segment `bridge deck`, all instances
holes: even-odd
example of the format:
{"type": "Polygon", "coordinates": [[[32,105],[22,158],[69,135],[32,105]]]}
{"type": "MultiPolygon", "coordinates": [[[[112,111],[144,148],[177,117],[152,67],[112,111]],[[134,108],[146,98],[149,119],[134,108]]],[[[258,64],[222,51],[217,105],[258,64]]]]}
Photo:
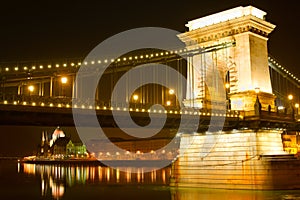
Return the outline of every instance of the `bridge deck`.
{"type": "MultiPolygon", "coordinates": [[[[220,114],[201,110],[203,111],[183,111],[167,111],[167,119],[164,128],[177,129],[181,119],[181,115],[186,115],[191,116],[190,119],[184,127],[189,128],[196,124],[199,124],[198,129],[199,132],[204,132],[210,125],[212,115],[217,118],[225,118],[224,123],[221,119],[219,124],[211,124],[220,129],[226,130],[239,129],[243,129],[247,128],[251,129],[268,128],[280,128],[290,130],[299,130],[300,126],[299,120],[290,114],[275,112],[261,111],[259,115],[257,115],[253,112],[242,112],[232,111],[224,116],[220,114]],[[199,118],[192,117],[199,114],[199,118]]],[[[0,125],[23,125],[46,126],[75,126],[71,108],[66,108],[33,106],[13,105],[8,105],[0,104],[0,125]]],[[[96,113],[98,120],[102,127],[117,127],[111,111],[110,109],[96,109],[96,113]]],[[[147,125],[150,121],[149,115],[148,111],[142,110],[138,111],[130,111],[130,114],[133,120],[138,124],[142,126],[147,125]]],[[[91,126],[89,119],[93,113],[91,109],[75,108],[73,112],[81,111],[78,113],[83,116],[82,126],[91,126]]],[[[116,112],[120,116],[124,115],[124,111],[120,110],[116,112]]],[[[153,113],[153,117],[162,117],[162,115],[153,113]]]]}

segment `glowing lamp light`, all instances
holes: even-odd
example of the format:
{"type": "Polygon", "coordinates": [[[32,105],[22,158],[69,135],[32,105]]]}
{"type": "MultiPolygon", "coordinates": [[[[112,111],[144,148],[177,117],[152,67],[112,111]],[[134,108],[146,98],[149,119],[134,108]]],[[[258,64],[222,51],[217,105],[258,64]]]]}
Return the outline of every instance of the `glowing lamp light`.
{"type": "Polygon", "coordinates": [[[230,84],[228,83],[227,84],[226,82],[225,87],[227,90],[230,86],[230,84]]]}
{"type": "Polygon", "coordinates": [[[68,80],[67,77],[62,77],[61,79],[61,83],[66,84],[68,80]]]}
{"type": "Polygon", "coordinates": [[[31,86],[28,86],[28,90],[31,92],[35,91],[34,90],[34,86],[33,85],[29,85],[31,86]]]}
{"type": "Polygon", "coordinates": [[[295,108],[299,108],[299,104],[297,102],[295,105],[295,108]]]}
{"type": "Polygon", "coordinates": [[[288,99],[291,100],[293,99],[293,95],[291,93],[289,96],[288,94],[288,99]]]}
{"type": "Polygon", "coordinates": [[[174,89],[170,89],[169,92],[170,95],[173,95],[175,93],[174,89]]]}
{"type": "Polygon", "coordinates": [[[168,106],[172,105],[171,104],[171,101],[167,101],[166,104],[168,106]]]}
{"type": "Polygon", "coordinates": [[[139,97],[137,97],[139,96],[135,94],[134,96],[133,94],[133,100],[137,101],[139,97]]]}

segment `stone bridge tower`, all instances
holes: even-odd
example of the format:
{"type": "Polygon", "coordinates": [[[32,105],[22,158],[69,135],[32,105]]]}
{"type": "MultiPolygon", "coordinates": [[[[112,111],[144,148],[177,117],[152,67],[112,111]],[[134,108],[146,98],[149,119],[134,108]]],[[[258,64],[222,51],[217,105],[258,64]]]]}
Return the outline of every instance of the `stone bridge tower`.
{"type": "Polygon", "coordinates": [[[274,104],[275,94],[273,96],[268,63],[267,36],[276,26],[264,20],[266,13],[263,11],[251,6],[239,7],[190,21],[186,25],[190,31],[177,35],[186,45],[188,50],[196,49],[200,47],[204,52],[189,57],[188,72],[188,86],[186,97],[184,101],[185,106],[199,107],[200,108],[205,107],[209,108],[209,92],[216,92],[215,88],[208,88],[207,84],[215,72],[212,68],[217,68],[222,78],[224,87],[222,89],[226,90],[226,97],[231,109],[248,111],[254,109],[254,105],[258,96],[262,109],[267,109],[269,105],[274,109],[274,104]]]}

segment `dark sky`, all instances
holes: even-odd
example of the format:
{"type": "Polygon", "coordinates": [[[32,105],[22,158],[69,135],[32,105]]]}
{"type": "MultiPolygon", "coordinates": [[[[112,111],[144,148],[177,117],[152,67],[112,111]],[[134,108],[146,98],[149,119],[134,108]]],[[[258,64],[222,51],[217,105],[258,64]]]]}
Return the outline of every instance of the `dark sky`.
{"type": "Polygon", "coordinates": [[[282,65],[295,72],[300,63],[297,58],[300,39],[297,35],[298,26],[300,17],[297,1],[252,0],[205,0],[192,1],[186,0],[176,1],[165,0],[155,1],[105,1],[101,0],[95,1],[65,1],[19,1],[11,0],[9,1],[1,1],[0,6],[0,23],[1,27],[0,36],[0,62],[7,61],[33,60],[48,59],[58,59],[78,57],[83,57],[98,44],[105,39],[113,35],[126,30],[139,27],[152,26],[169,28],[182,32],[186,30],[185,25],[187,21],[211,14],[241,5],[245,6],[250,4],[259,8],[267,12],[267,20],[277,25],[275,31],[270,35],[269,46],[269,51],[282,65]]]}
{"type": "MultiPolygon", "coordinates": [[[[298,56],[300,41],[298,34],[300,14],[297,1],[285,1],[263,0],[252,1],[248,0],[205,0],[191,1],[187,0],[175,1],[163,0],[153,1],[106,1],[102,0],[94,1],[68,1],[64,0],[56,1],[22,1],[9,0],[0,2],[0,62],[49,59],[59,59],[79,57],[85,57],[94,47],[107,38],[122,31],[134,28],[150,26],[170,28],[182,32],[186,30],[185,25],[188,21],[234,7],[252,5],[267,12],[267,20],[278,26],[269,37],[269,52],[284,66],[300,76],[300,60],[298,56]]],[[[47,129],[54,131],[55,127],[0,127],[0,133],[2,138],[0,144],[0,155],[28,155],[34,151],[40,138],[41,131],[47,129]]],[[[75,132],[74,128],[66,131],[70,134],[75,132]]]]}

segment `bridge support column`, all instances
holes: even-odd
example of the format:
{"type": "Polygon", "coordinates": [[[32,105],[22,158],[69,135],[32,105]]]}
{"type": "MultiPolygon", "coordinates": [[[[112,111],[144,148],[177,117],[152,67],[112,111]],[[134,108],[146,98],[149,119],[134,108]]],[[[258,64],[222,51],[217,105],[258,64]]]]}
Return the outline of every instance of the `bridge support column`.
{"type": "Polygon", "coordinates": [[[72,99],[77,98],[77,92],[76,89],[77,91],[76,82],[76,76],[72,76],[72,98],[74,98],[72,99]]]}
{"type": "Polygon", "coordinates": [[[267,38],[268,34],[272,32],[275,26],[265,20],[265,12],[251,6],[246,7],[238,7],[205,17],[190,21],[186,25],[190,30],[177,36],[184,42],[189,50],[199,49],[200,54],[196,54],[189,59],[190,63],[188,66],[188,83],[190,87],[187,88],[187,98],[185,105],[190,107],[200,107],[208,101],[208,106],[212,94],[217,95],[216,99],[222,100],[216,93],[221,90],[217,85],[209,84],[216,80],[216,76],[221,75],[224,83],[224,94],[225,92],[225,81],[229,81],[229,88],[226,88],[231,92],[227,95],[230,98],[232,109],[238,110],[253,109],[256,96],[254,92],[255,88],[259,88],[261,92],[260,95],[263,107],[270,105],[274,108],[274,101],[275,97],[272,93],[272,87],[271,83],[268,63],[267,38]],[[245,97],[244,95],[250,93],[252,97],[245,97]],[[229,74],[229,79],[225,79],[226,74],[229,74]]]}
{"type": "Polygon", "coordinates": [[[39,85],[39,89],[38,87],[39,91],[38,92],[39,96],[44,96],[44,82],[40,82],[39,85]]]}
{"type": "Polygon", "coordinates": [[[281,159],[294,157],[288,155],[283,149],[281,134],[283,132],[276,130],[240,130],[234,131],[218,133],[202,134],[182,134],[180,144],[180,154],[177,160],[172,166],[171,186],[192,187],[217,188],[222,189],[275,189],[278,187],[288,187],[287,181],[289,181],[288,177],[293,179],[292,175],[289,171],[290,165],[286,162],[281,162],[282,166],[275,166],[275,163],[264,161],[261,156],[278,157],[281,159]],[[278,181],[274,180],[278,177],[278,181]]]}
{"type": "Polygon", "coordinates": [[[50,92],[49,96],[52,97],[53,95],[53,77],[50,77],[50,92]]]}
{"type": "Polygon", "coordinates": [[[22,85],[18,85],[18,95],[21,95],[22,93],[22,85]]]}

